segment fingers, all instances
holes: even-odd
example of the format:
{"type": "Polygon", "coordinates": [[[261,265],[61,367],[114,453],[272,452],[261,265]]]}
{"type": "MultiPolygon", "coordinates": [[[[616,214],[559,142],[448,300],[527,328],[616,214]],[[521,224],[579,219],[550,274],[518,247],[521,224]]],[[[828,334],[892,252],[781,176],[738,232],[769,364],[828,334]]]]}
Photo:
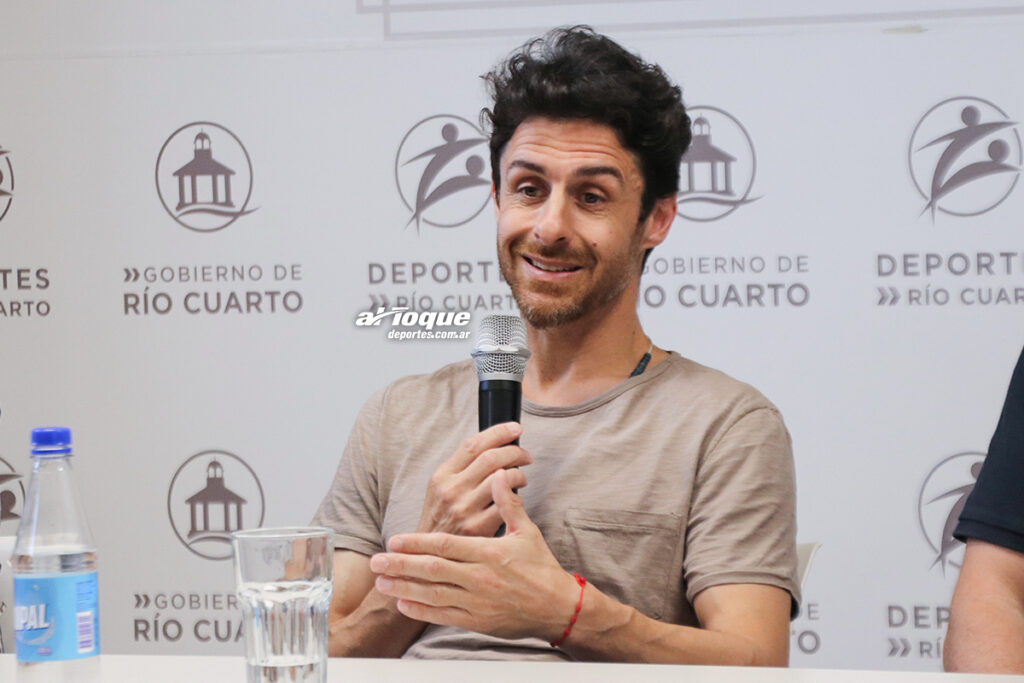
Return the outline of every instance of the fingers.
{"type": "Polygon", "coordinates": [[[496,470],[518,467],[531,464],[533,460],[529,453],[514,444],[491,449],[478,455],[465,469],[462,474],[468,481],[475,482],[483,481],[496,470]]]}
{"type": "Polygon", "coordinates": [[[460,587],[445,583],[424,582],[381,575],[376,579],[375,586],[380,593],[402,600],[407,600],[435,607],[461,607],[467,598],[467,591],[460,587]]]}
{"type": "Polygon", "coordinates": [[[487,450],[504,446],[520,436],[522,431],[521,424],[510,422],[493,426],[468,438],[457,448],[455,452],[439,469],[449,473],[459,473],[466,469],[477,457],[481,453],[487,450]]]}
{"type": "Polygon", "coordinates": [[[465,610],[451,607],[434,607],[411,601],[399,599],[396,604],[399,611],[411,619],[435,624],[455,626],[468,630],[472,630],[473,622],[470,615],[465,610]]]}
{"type": "Polygon", "coordinates": [[[445,532],[463,535],[492,535],[501,523],[497,515],[480,515],[494,506],[489,479],[495,471],[509,469],[508,480],[513,487],[526,486],[526,477],[516,468],[533,463],[532,457],[517,445],[509,444],[522,434],[521,424],[509,422],[493,426],[465,440],[447,460],[442,463],[430,478],[417,532],[445,532]],[[496,521],[492,529],[490,521],[492,517],[496,521]],[[484,526],[478,525],[482,521],[487,521],[484,526]]]}
{"type": "Polygon", "coordinates": [[[471,521],[474,529],[477,530],[476,536],[488,538],[493,538],[503,522],[497,509],[493,504],[474,517],[471,521]]]}
{"type": "MultiPolygon", "coordinates": [[[[493,539],[453,535],[446,533],[413,533],[393,536],[388,543],[388,553],[375,555],[374,558],[383,558],[386,563],[383,573],[390,573],[390,569],[395,565],[389,564],[398,560],[395,555],[432,555],[440,558],[457,562],[475,562],[481,558],[487,547],[480,544],[493,539]]],[[[371,558],[371,569],[375,566],[371,558]]]]}
{"type": "MultiPolygon", "coordinates": [[[[470,509],[477,510],[482,510],[489,507],[493,503],[492,486],[492,479],[496,472],[491,472],[487,477],[476,486],[467,499],[467,504],[470,509]]],[[[504,470],[506,479],[511,487],[518,489],[527,486],[527,478],[525,474],[517,468],[504,470]]]]}
{"type": "Polygon", "coordinates": [[[386,576],[379,576],[376,581],[375,586],[380,593],[397,599],[396,605],[399,611],[410,618],[436,624],[459,626],[465,628],[471,624],[472,617],[462,605],[467,602],[468,592],[461,588],[448,584],[426,583],[413,580],[398,579],[386,576]]]}
{"type": "MultiPolygon", "coordinates": [[[[370,564],[370,570],[380,575],[378,579],[378,588],[380,578],[395,579],[415,579],[421,581],[461,585],[457,579],[465,569],[459,563],[443,557],[400,553],[392,551],[387,553],[378,553],[371,557],[370,564]]],[[[432,601],[430,604],[439,604],[432,601]]]]}
{"type": "Polygon", "coordinates": [[[520,531],[533,525],[523,506],[521,498],[512,491],[507,472],[503,470],[498,470],[491,479],[491,491],[495,505],[502,519],[506,524],[509,533],[520,531]]]}

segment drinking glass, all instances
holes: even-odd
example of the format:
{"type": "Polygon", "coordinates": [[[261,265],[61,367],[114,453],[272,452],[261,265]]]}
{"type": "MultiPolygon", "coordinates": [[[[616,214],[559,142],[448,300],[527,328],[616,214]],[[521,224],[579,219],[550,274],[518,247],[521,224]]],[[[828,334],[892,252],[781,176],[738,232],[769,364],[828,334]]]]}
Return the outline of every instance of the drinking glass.
{"type": "Polygon", "coordinates": [[[237,593],[242,611],[246,644],[247,680],[251,683],[289,682],[294,683],[324,683],[326,679],[328,624],[328,611],[332,590],[333,568],[333,531],[317,527],[290,527],[253,529],[234,532],[232,538],[237,593]]]}

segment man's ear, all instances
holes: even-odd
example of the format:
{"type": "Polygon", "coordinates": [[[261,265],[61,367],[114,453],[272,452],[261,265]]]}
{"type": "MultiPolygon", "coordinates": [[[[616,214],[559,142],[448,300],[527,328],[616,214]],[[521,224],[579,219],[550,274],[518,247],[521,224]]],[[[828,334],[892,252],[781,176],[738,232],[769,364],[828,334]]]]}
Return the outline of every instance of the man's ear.
{"type": "Polygon", "coordinates": [[[667,238],[670,227],[676,216],[677,205],[675,192],[668,196],[657,199],[645,222],[643,248],[646,249],[654,247],[660,244],[667,238]]]}
{"type": "Polygon", "coordinates": [[[490,190],[492,199],[494,203],[495,211],[495,216],[497,220],[499,207],[499,200],[498,193],[497,189],[492,181],[490,190]]]}

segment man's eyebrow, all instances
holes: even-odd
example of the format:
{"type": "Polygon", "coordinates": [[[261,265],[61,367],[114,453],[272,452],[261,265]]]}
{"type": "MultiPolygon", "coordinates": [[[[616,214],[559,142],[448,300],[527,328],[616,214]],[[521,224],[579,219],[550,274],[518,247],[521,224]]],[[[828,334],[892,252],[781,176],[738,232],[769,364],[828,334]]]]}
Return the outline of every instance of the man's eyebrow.
{"type": "MultiPolygon", "coordinates": [[[[619,169],[613,166],[589,166],[576,169],[572,174],[577,177],[592,177],[602,175],[609,175],[617,179],[620,183],[625,184],[625,178],[619,169]]],[[[509,170],[516,168],[521,168],[544,175],[546,174],[546,169],[542,166],[533,162],[521,159],[517,159],[510,162],[508,166],[509,170]]]]}
{"type": "Polygon", "coordinates": [[[587,177],[591,177],[601,175],[610,175],[617,179],[620,183],[625,184],[625,179],[620,170],[612,166],[592,166],[578,169],[573,173],[574,176],[587,177]]]}
{"type": "Polygon", "coordinates": [[[520,159],[517,159],[510,162],[509,167],[510,170],[516,168],[521,168],[541,174],[547,173],[543,166],[532,162],[520,159]]]}

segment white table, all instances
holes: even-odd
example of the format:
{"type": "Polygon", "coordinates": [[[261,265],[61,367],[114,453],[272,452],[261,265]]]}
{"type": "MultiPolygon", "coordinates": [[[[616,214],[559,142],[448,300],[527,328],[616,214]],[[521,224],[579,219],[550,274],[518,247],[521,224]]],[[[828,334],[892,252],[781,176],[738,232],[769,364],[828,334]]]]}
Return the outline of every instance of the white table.
{"type": "MultiPolygon", "coordinates": [[[[974,681],[990,683],[1022,683],[1024,677],[906,672],[718,667],[570,663],[377,660],[365,659],[330,659],[327,680],[338,683],[572,683],[583,681],[594,683],[949,683],[974,681]]],[[[244,660],[240,657],[129,655],[104,655],[93,660],[93,670],[88,677],[76,679],[75,683],[188,683],[245,681],[244,660]]],[[[42,678],[30,670],[20,671],[13,655],[0,655],[0,683],[57,682],[50,678],[42,678]]]]}

